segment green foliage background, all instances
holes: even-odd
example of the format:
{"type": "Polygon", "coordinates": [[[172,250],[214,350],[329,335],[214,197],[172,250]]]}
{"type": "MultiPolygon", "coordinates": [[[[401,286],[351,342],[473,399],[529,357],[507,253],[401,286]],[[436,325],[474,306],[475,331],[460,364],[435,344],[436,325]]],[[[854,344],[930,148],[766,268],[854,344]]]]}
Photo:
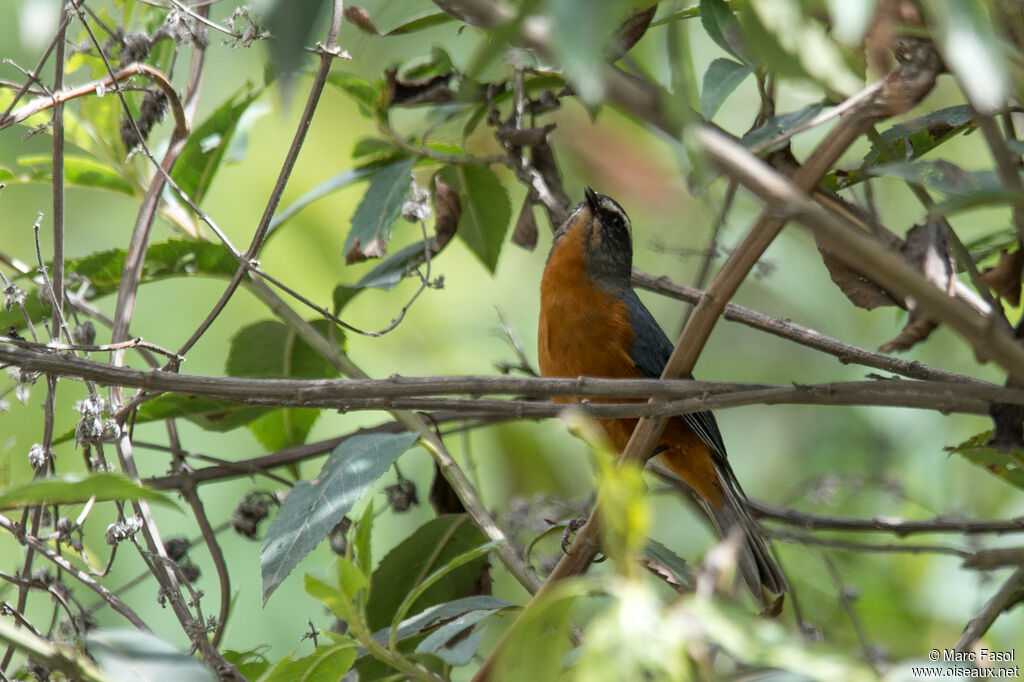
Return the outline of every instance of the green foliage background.
{"type": "MultiPolygon", "coordinates": [[[[717,414],[734,466],[749,496],[781,506],[834,516],[925,518],[937,516],[1003,519],[1024,516],[1022,492],[944,449],[991,427],[987,418],[890,408],[753,405],[717,414]]],[[[780,558],[798,592],[803,615],[831,646],[856,658],[867,645],[894,661],[922,657],[932,648],[949,647],[1007,573],[964,570],[956,557],[935,554],[857,552],[777,543],[780,558]]],[[[494,374],[496,363],[515,359],[501,336],[497,310],[508,317],[534,363],[538,286],[552,231],[539,210],[540,243],[532,253],[507,242],[490,255],[494,273],[459,239],[432,264],[445,288],[427,290],[396,329],[380,338],[346,335],[346,351],[372,376],[494,374]]],[[[584,183],[616,198],[632,218],[638,268],[692,283],[724,193],[723,180],[695,198],[685,188],[690,165],[684,150],[607,105],[591,112],[574,99],[564,99],[551,137],[571,198],[581,199],[584,183]]],[[[236,144],[210,184],[201,204],[235,244],[248,244],[293,133],[310,76],[262,89],[267,47],[220,47],[213,37],[198,122],[231,98],[255,94],[243,143],[236,144]]],[[[580,500],[592,493],[595,478],[587,449],[559,420],[513,422],[446,440],[455,455],[472,464],[486,506],[502,517],[516,499],[542,494],[580,500]]],[[[763,276],[747,280],[734,301],[767,314],[792,320],[861,347],[874,348],[895,335],[904,320],[890,309],[870,312],[854,308],[831,282],[808,234],[789,227],[765,255],[763,276]]],[[[300,573],[320,574],[333,558],[326,543],[309,554],[264,606],[260,604],[259,544],[230,533],[221,536],[237,594],[224,645],[239,651],[261,647],[269,660],[313,650],[299,639],[308,619],[321,628],[331,621],[322,604],[304,592],[300,573]]],[[[358,282],[376,263],[344,264],[350,220],[368,185],[360,180],[309,205],[278,229],[261,254],[261,268],[328,308],[335,286],[358,282]]],[[[720,323],[697,368],[702,379],[773,383],[841,381],[863,378],[868,371],[729,322],[720,323]]],[[[354,167],[352,147],[377,130],[345,91],[328,85],[282,203],[285,207],[328,178],[354,167]]],[[[333,67],[373,83],[387,65],[427,55],[440,44],[463,73],[482,45],[482,34],[453,22],[404,36],[372,38],[346,22],[339,43],[353,58],[333,67]]],[[[142,285],[131,333],[173,349],[193,331],[224,287],[223,279],[184,277],[142,285]]],[[[67,256],[74,259],[126,245],[138,200],[115,191],[70,187],[67,196],[67,256]]],[[[0,194],[0,252],[28,263],[36,261],[31,225],[42,210],[41,252],[49,254],[50,189],[46,184],[10,182],[0,194]]],[[[0,489],[31,478],[26,452],[42,430],[41,381],[25,405],[12,401],[10,412],[0,415],[0,489]]],[[[223,375],[234,335],[269,316],[260,303],[243,290],[189,355],[182,372],[223,375]]],[[[51,32],[56,4],[26,0],[0,6],[0,42],[5,56],[23,66],[33,65],[51,32]]],[[[655,495],[650,536],[695,564],[715,539],[696,515],[672,495],[655,495]]],[[[246,428],[217,434],[181,420],[180,435],[187,449],[230,461],[264,453],[264,445],[246,428]]],[[[997,368],[977,365],[967,345],[942,328],[907,357],[1001,383],[997,368]]],[[[384,327],[419,285],[408,278],[389,291],[367,290],[345,307],[342,318],[363,329],[384,327]]],[[[881,222],[900,233],[922,219],[922,211],[902,182],[886,178],[873,184],[881,222]]],[[[403,514],[383,513],[373,522],[373,555],[379,558],[434,515],[424,503],[403,514]]],[[[755,83],[748,77],[724,102],[713,120],[736,135],[748,130],[759,104],[755,83]]],[[[21,139],[21,127],[0,133],[0,165],[20,172],[20,158],[50,154],[48,134],[21,139]]],[[[959,214],[955,224],[965,242],[1007,229],[1010,212],[1002,205],[959,214]]],[[[666,43],[673,35],[666,25],[653,27],[630,54],[657,78],[667,82],[666,43]]],[[[184,649],[186,640],[146,584],[128,595],[154,630],[184,649]]],[[[312,424],[309,441],[388,421],[386,414],[324,412],[312,424]]],[[[698,78],[715,59],[730,57],[710,39],[698,19],[674,24],[689,46],[698,78]]],[[[223,521],[254,483],[244,478],[202,489],[209,518],[223,521]]],[[[946,142],[941,156],[969,170],[992,165],[978,133],[946,142]]],[[[741,191],[721,235],[726,247],[737,243],[762,206],[741,191]]],[[[783,114],[822,99],[821,85],[783,80],[776,108],[783,114]]],[[[379,29],[433,6],[432,2],[364,2],[379,29]]],[[[1002,616],[985,639],[993,649],[1020,648],[1024,610],[1002,616]]],[[[416,447],[400,459],[402,473],[416,483],[424,501],[433,472],[429,455],[416,447]]],[[[677,334],[686,308],[674,300],[640,293],[671,338],[677,334]]],[[[963,103],[963,94],[947,75],[914,115],[963,103]]],[[[164,536],[196,534],[192,520],[171,510],[155,510],[164,536]]],[[[393,123],[398,130],[419,131],[431,121],[424,108],[395,111],[393,123]]],[[[124,551],[106,584],[117,585],[144,570],[138,557],[124,551]]],[[[73,390],[59,392],[57,434],[74,429],[73,390]]],[[[422,238],[418,225],[398,220],[389,254],[422,238]]],[[[505,168],[495,168],[515,215],[525,192],[505,168]]],[[[494,594],[524,604],[527,594],[498,569],[494,594]]],[[[164,475],[168,459],[155,450],[138,455],[142,475],[164,475]]],[[[200,547],[191,555],[204,574],[198,586],[215,593],[214,568],[200,547]]],[[[138,424],[136,441],[163,442],[165,428],[159,422],[138,424]]],[[[817,128],[795,138],[793,151],[800,159],[823,135],[817,128]]],[[[501,152],[483,129],[469,140],[475,154],[501,152]]],[[[116,120],[116,100],[111,94],[82,104],[93,117],[104,106],[116,120]]],[[[56,451],[61,468],[80,468],[79,455],[67,442],[56,451]]],[[[105,558],[100,521],[88,529],[86,545],[105,558]]],[[[916,537],[911,542],[976,546],[959,536],[916,537]]],[[[157,220],[153,243],[181,236],[167,221],[157,220]]],[[[19,556],[14,538],[1,534],[0,557],[19,556]]],[[[424,187],[438,166],[425,163],[413,173],[424,187]]],[[[1012,546],[1015,538],[985,536],[980,547],[1012,546]]],[[[386,474],[372,496],[377,509],[386,507],[380,488],[394,480],[386,474]]],[[[863,140],[848,153],[852,164],[870,149],[863,140]]],[[[99,610],[100,624],[122,624],[116,613],[99,610]]],[[[319,460],[301,465],[302,478],[319,472],[319,460]]],[[[484,644],[494,644],[499,627],[491,624],[484,644]]],[[[113,294],[96,303],[111,315],[113,294]]],[[[795,633],[790,605],[781,621],[795,633]]],[[[171,124],[165,121],[154,136],[165,140],[171,124]]],[[[141,173],[147,162],[139,155],[130,163],[141,173]]],[[[654,583],[654,592],[667,600],[668,588],[654,583]]],[[[877,533],[846,538],[878,542],[877,533]]],[[[215,19],[233,8],[216,5],[215,19]]],[[[2,78],[21,80],[8,66],[2,78]]]]}

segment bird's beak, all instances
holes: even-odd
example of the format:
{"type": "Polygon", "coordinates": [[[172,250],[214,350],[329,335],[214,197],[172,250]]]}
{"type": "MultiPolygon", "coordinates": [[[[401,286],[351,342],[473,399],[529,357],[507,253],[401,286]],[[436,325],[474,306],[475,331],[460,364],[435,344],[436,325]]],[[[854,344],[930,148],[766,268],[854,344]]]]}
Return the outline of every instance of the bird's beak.
{"type": "Polygon", "coordinates": [[[587,203],[592,212],[596,212],[598,210],[599,202],[599,195],[593,190],[589,186],[585,186],[584,191],[587,203]]]}

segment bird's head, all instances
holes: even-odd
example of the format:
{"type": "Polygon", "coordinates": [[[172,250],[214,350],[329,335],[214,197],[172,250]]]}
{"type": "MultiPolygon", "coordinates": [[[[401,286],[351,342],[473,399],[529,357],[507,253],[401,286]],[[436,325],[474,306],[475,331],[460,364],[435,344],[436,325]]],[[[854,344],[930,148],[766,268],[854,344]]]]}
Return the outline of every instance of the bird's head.
{"type": "Polygon", "coordinates": [[[619,204],[609,197],[598,193],[586,186],[584,201],[574,207],[565,221],[555,234],[552,253],[562,248],[578,249],[582,250],[583,266],[591,278],[611,287],[628,287],[630,283],[632,259],[632,236],[630,220],[619,204]]]}

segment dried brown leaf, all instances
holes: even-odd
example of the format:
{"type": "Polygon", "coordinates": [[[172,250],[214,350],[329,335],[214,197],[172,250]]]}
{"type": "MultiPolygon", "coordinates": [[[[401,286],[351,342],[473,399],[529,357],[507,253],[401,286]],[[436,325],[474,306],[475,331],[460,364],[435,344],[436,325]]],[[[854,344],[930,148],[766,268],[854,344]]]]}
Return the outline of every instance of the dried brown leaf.
{"type": "Polygon", "coordinates": [[[351,248],[346,254],[346,264],[350,264],[364,261],[370,258],[382,258],[386,253],[386,243],[379,238],[374,238],[363,248],[358,237],[356,237],[351,248]]]}
{"type": "Polygon", "coordinates": [[[1002,251],[999,261],[996,266],[985,270],[981,275],[981,280],[997,294],[1016,308],[1020,303],[1022,284],[1021,280],[1024,267],[1024,255],[1019,247],[1015,252],[1002,251]]]}
{"type": "Polygon", "coordinates": [[[929,337],[933,330],[937,328],[938,324],[923,316],[912,314],[907,324],[897,337],[879,346],[879,352],[886,352],[905,351],[929,337]]]}
{"type": "Polygon", "coordinates": [[[445,246],[456,233],[462,210],[460,198],[457,191],[441,179],[439,175],[435,175],[434,180],[435,189],[433,201],[435,220],[436,247],[438,251],[445,246]]]}
{"type": "Polygon", "coordinates": [[[527,196],[520,211],[512,237],[513,243],[532,252],[536,246],[538,239],[538,230],[533,212],[533,202],[529,196],[527,196]]]}
{"type": "Polygon", "coordinates": [[[385,78],[388,94],[388,106],[399,105],[409,106],[428,103],[445,103],[455,100],[455,94],[449,86],[450,79],[455,76],[455,72],[450,72],[423,79],[408,79],[399,77],[397,68],[392,67],[385,71],[385,78]]]}
{"type": "Polygon", "coordinates": [[[379,35],[379,32],[373,23],[366,9],[360,6],[353,5],[349,5],[344,8],[344,16],[347,21],[366,33],[373,35],[379,35]]]}
{"type": "Polygon", "coordinates": [[[552,123],[539,128],[518,129],[514,128],[501,129],[495,132],[495,136],[499,142],[505,145],[523,147],[531,147],[546,140],[548,134],[555,129],[556,124],[552,123]]]}
{"type": "Polygon", "coordinates": [[[819,243],[818,248],[824,264],[828,270],[832,280],[854,305],[869,310],[882,306],[904,306],[899,300],[883,288],[849,266],[825,249],[819,243]]]}

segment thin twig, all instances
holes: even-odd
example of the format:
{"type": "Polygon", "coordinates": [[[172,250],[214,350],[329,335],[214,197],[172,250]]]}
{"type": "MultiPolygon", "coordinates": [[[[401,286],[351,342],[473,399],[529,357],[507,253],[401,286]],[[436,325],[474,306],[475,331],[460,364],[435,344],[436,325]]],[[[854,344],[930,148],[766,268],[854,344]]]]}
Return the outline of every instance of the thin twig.
{"type": "Polygon", "coordinates": [[[892,533],[901,537],[922,533],[955,533],[963,535],[1000,534],[1024,532],[1024,516],[1015,519],[982,521],[939,517],[927,520],[913,521],[887,517],[876,517],[869,519],[838,517],[807,513],[793,509],[776,507],[758,500],[748,500],[748,508],[758,517],[791,525],[807,530],[832,530],[858,532],[881,532],[892,533]]]}

